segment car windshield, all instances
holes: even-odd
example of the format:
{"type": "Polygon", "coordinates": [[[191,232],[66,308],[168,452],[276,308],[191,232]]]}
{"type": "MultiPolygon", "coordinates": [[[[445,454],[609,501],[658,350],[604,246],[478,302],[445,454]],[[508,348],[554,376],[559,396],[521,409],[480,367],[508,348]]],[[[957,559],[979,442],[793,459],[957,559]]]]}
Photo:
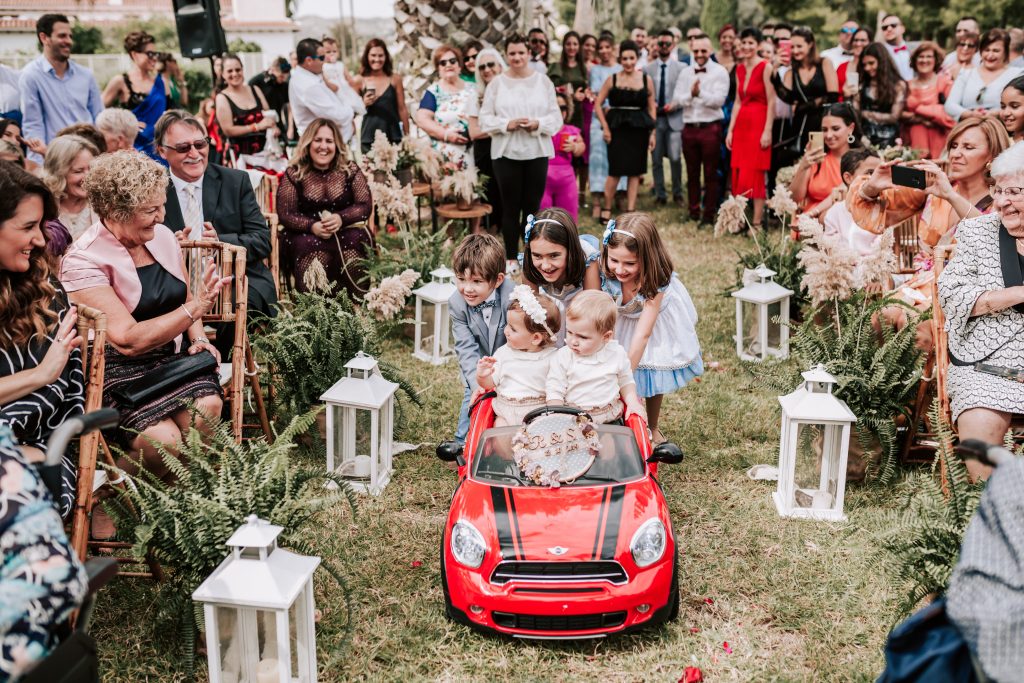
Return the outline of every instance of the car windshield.
{"type": "MultiPolygon", "coordinates": [[[[571,482],[562,482],[561,486],[591,486],[597,484],[615,483],[632,481],[644,476],[644,464],[631,429],[622,426],[598,425],[597,430],[601,445],[600,450],[587,470],[571,482]]],[[[491,428],[483,433],[472,460],[472,475],[476,480],[503,485],[531,487],[537,485],[526,476],[513,458],[512,438],[520,430],[519,426],[491,428]]]]}

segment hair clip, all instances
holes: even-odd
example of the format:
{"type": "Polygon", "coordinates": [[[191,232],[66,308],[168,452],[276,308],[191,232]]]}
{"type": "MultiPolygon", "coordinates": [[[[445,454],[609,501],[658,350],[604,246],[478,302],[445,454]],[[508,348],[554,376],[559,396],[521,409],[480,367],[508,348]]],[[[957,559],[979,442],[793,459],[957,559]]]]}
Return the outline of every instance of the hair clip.
{"type": "Polygon", "coordinates": [[[526,219],[526,223],[524,235],[524,242],[529,244],[531,233],[536,221],[533,214],[529,214],[526,219]]]}
{"type": "Polygon", "coordinates": [[[619,229],[616,226],[616,222],[614,219],[610,219],[604,232],[602,238],[602,246],[607,246],[608,243],[613,233],[621,234],[632,238],[635,240],[637,239],[635,234],[631,232],[619,229]]]}

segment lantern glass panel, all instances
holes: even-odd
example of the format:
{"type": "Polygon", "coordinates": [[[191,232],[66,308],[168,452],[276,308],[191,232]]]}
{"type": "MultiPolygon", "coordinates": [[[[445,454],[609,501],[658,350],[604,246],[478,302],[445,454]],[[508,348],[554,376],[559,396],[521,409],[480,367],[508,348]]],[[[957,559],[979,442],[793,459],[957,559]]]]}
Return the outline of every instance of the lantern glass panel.
{"type": "Polygon", "coordinates": [[[299,608],[302,598],[301,598],[291,605],[288,615],[290,635],[290,646],[289,650],[291,659],[290,666],[291,675],[294,677],[299,677],[299,665],[298,661],[299,657],[297,631],[298,618],[301,618],[301,612],[299,608]]]}
{"type": "Polygon", "coordinates": [[[841,430],[835,426],[799,423],[795,459],[795,468],[792,507],[821,510],[830,510],[835,507],[838,484],[837,479],[841,430]]]}
{"type": "Polygon", "coordinates": [[[745,301],[741,302],[742,308],[743,340],[742,338],[742,353],[754,356],[760,356],[762,352],[760,343],[759,322],[759,305],[745,301]]]}
{"type": "Polygon", "coordinates": [[[219,665],[223,683],[238,683],[241,677],[242,643],[240,628],[239,613],[237,609],[220,606],[216,606],[217,616],[219,650],[220,658],[219,665]]]}
{"type": "Polygon", "coordinates": [[[767,339],[769,348],[774,349],[779,349],[781,342],[781,322],[774,322],[781,317],[781,302],[774,302],[767,305],[767,317],[768,321],[767,328],[767,339]]]}
{"type": "MultiPolygon", "coordinates": [[[[368,456],[373,457],[371,450],[372,423],[371,410],[363,409],[347,409],[337,408],[335,414],[333,435],[328,436],[334,440],[335,463],[342,465],[341,474],[348,478],[361,479],[369,479],[370,473],[368,464],[365,467],[364,477],[356,473],[356,464],[354,458],[360,456],[368,456]]],[[[381,443],[378,439],[378,448],[381,443]]]]}
{"type": "Polygon", "coordinates": [[[432,354],[434,339],[434,326],[439,307],[424,300],[421,305],[421,320],[420,324],[421,344],[418,350],[428,355],[432,354]]]}

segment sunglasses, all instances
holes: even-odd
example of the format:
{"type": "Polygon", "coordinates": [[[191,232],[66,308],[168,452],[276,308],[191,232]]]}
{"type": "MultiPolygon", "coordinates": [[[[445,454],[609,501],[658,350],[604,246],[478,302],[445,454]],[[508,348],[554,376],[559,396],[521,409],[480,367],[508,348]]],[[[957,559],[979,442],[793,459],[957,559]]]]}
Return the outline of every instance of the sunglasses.
{"type": "Polygon", "coordinates": [[[458,65],[458,59],[453,57],[454,58],[442,59],[437,62],[439,67],[442,67],[450,65],[458,65]]]}
{"type": "Polygon", "coordinates": [[[323,61],[325,60],[325,56],[323,55],[313,55],[308,58],[319,61],[323,61]]]}
{"type": "Polygon", "coordinates": [[[531,38],[529,41],[530,44],[545,44],[546,42],[547,41],[541,38],[531,38]]]}
{"type": "Polygon", "coordinates": [[[958,47],[973,49],[977,49],[977,43],[966,41],[962,41],[958,43],[958,47]]]}
{"type": "Polygon", "coordinates": [[[486,62],[488,63],[479,64],[478,67],[480,70],[489,69],[497,69],[497,62],[486,62]]]}
{"type": "Polygon", "coordinates": [[[466,61],[475,60],[477,56],[477,54],[473,53],[475,54],[468,54],[464,56],[464,60],[466,61]]]}
{"type": "Polygon", "coordinates": [[[897,28],[901,24],[897,23],[892,23],[888,24],[884,24],[881,28],[884,30],[889,30],[897,28]]]}
{"type": "Polygon", "coordinates": [[[145,55],[150,59],[156,59],[158,58],[160,53],[156,51],[145,51],[140,53],[145,55]]]}
{"type": "Polygon", "coordinates": [[[171,146],[165,145],[160,145],[165,149],[171,149],[180,154],[188,154],[193,147],[198,151],[201,151],[207,149],[210,143],[209,137],[190,142],[186,142],[171,146]]]}
{"type": "Polygon", "coordinates": [[[987,89],[987,85],[984,85],[978,92],[976,99],[976,104],[980,104],[984,97],[987,89]]]}
{"type": "Polygon", "coordinates": [[[857,32],[858,28],[856,27],[844,27],[840,29],[840,33],[845,34],[853,34],[857,32]]]}
{"type": "Polygon", "coordinates": [[[659,47],[670,47],[672,46],[672,42],[668,41],[660,41],[657,43],[659,47]]]}

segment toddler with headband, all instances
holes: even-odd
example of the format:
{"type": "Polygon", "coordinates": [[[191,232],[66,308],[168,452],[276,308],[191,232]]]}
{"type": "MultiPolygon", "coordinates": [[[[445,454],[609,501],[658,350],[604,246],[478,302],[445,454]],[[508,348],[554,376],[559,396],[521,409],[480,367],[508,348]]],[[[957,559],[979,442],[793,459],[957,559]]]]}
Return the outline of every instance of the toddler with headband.
{"type": "Polygon", "coordinates": [[[504,334],[507,343],[495,351],[494,355],[481,358],[477,366],[476,380],[479,387],[485,391],[496,390],[497,396],[493,403],[496,426],[519,424],[530,411],[546,405],[545,387],[551,359],[555,351],[556,333],[560,326],[560,313],[553,300],[543,294],[537,295],[528,285],[519,285],[511,292],[504,334]]]}

